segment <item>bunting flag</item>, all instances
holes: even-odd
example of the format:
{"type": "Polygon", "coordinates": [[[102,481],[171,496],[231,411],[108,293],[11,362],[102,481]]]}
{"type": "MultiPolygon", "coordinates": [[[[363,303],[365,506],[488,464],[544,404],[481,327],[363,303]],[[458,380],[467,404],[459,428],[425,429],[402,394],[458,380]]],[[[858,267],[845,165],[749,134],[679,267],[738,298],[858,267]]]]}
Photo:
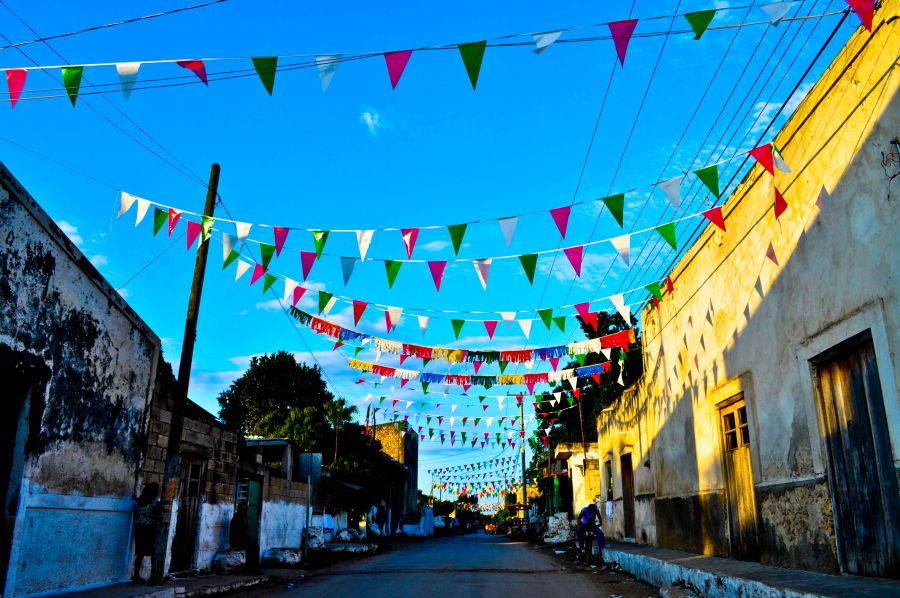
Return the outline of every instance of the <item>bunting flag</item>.
{"type": "Polygon", "coordinates": [[[294,307],[296,306],[302,296],[305,294],[306,290],[304,287],[297,286],[297,287],[293,289],[291,302],[294,307]]]}
{"type": "Polygon", "coordinates": [[[264,243],[260,243],[259,246],[261,257],[262,265],[264,269],[268,269],[271,260],[275,253],[275,247],[272,245],[264,243]]]}
{"type": "Polygon", "coordinates": [[[645,286],[645,289],[649,291],[657,300],[662,300],[661,288],[659,283],[652,283],[645,286]]]}
{"type": "Polygon", "coordinates": [[[552,319],[552,308],[538,309],[537,312],[542,321],[548,330],[550,330],[552,319]]]}
{"type": "Polygon", "coordinates": [[[492,258],[487,258],[483,259],[477,259],[472,261],[475,268],[478,278],[484,290],[486,289],[492,258]]]}
{"type": "Polygon", "coordinates": [[[487,43],[486,41],[459,44],[458,48],[474,92],[476,88],[479,75],[487,43]]]}
{"type": "Polygon", "coordinates": [[[515,320],[516,312],[499,312],[503,321],[507,324],[507,327],[511,326],[512,322],[515,320]]]}
{"type": "Polygon", "coordinates": [[[302,269],[303,280],[306,281],[310,272],[312,267],[316,260],[316,253],[301,250],[300,252],[302,269]]]}
{"type": "Polygon", "coordinates": [[[238,260],[236,270],[235,282],[237,282],[249,269],[251,267],[249,263],[245,262],[242,260],[238,260]]]}
{"type": "Polygon", "coordinates": [[[622,66],[624,67],[624,63],[629,42],[631,38],[637,23],[635,19],[612,22],[607,24],[613,38],[617,55],[622,66]]]}
{"type": "Polygon", "coordinates": [[[136,213],[135,228],[141,223],[145,216],[150,206],[150,202],[148,200],[137,198],[137,208],[136,213]]]}
{"type": "Polygon", "coordinates": [[[130,97],[136,82],[137,76],[141,63],[137,62],[125,62],[115,64],[120,83],[124,99],[127,101],[130,97]]]}
{"type": "Polygon", "coordinates": [[[428,325],[431,318],[427,316],[419,315],[417,317],[421,333],[424,336],[427,331],[428,325]]]}
{"type": "Polygon", "coordinates": [[[774,144],[775,143],[771,144],[773,153],[773,160],[775,167],[782,172],[787,173],[791,173],[791,170],[785,161],[778,147],[774,144]]]}
{"type": "Polygon", "coordinates": [[[577,277],[581,277],[581,270],[583,258],[583,254],[584,246],[577,246],[575,247],[565,248],[564,252],[575,272],[577,277]]]}
{"type": "Polygon", "coordinates": [[[780,265],[772,243],[770,242],[767,249],[766,253],[766,257],[770,260],[776,265],[780,265]]]}
{"type": "Polygon", "coordinates": [[[342,256],[340,259],[341,261],[341,265],[343,281],[345,288],[348,284],[351,276],[354,270],[358,260],[357,258],[353,257],[342,256]]]}
{"type": "Polygon", "coordinates": [[[333,298],[333,294],[320,290],[318,293],[318,310],[320,315],[326,307],[333,298]]]}
{"type": "Polygon", "coordinates": [[[674,286],[670,276],[667,276],[666,280],[665,281],[667,294],[668,293],[671,297],[674,293],[674,286]]]}
{"type": "Polygon", "coordinates": [[[610,241],[626,265],[626,266],[630,264],[630,235],[624,235],[610,239],[610,241]]]}
{"type": "Polygon", "coordinates": [[[710,209],[703,212],[702,213],[703,216],[723,231],[726,231],[726,227],[721,207],[715,207],[710,209]]]}
{"type": "Polygon", "coordinates": [[[788,205],[786,201],[776,186],[774,189],[774,213],[777,218],[781,218],[780,217],[788,207],[788,205]]]}
{"type": "Polygon", "coordinates": [[[397,307],[389,307],[387,311],[385,312],[389,318],[392,328],[396,328],[399,324],[399,322],[402,316],[403,308],[397,307]]]}
{"type": "Polygon", "coordinates": [[[713,194],[716,198],[720,197],[718,174],[718,165],[714,164],[695,171],[694,172],[713,194]]]}
{"type": "Polygon", "coordinates": [[[631,324],[630,307],[624,303],[624,297],[621,293],[610,297],[611,301],[624,321],[629,327],[631,324]]]}
{"type": "Polygon", "coordinates": [[[623,228],[624,202],[624,194],[619,194],[603,198],[604,203],[609,211],[617,221],[619,226],[623,228]]]}
{"type": "Polygon", "coordinates": [[[341,60],[342,54],[325,54],[316,56],[316,62],[321,82],[323,92],[327,90],[336,72],[337,67],[341,60]]]}
{"type": "Polygon", "coordinates": [[[202,231],[202,227],[199,223],[192,221],[187,221],[187,238],[186,236],[187,244],[186,242],[188,251],[197,239],[202,231]]]}
{"type": "Polygon", "coordinates": [[[120,197],[120,206],[119,210],[117,214],[117,218],[121,218],[131,207],[137,199],[135,196],[131,195],[126,192],[122,191],[120,197]]]}
{"type": "Polygon", "coordinates": [[[819,210],[824,209],[825,205],[830,198],[830,194],[824,185],[823,185],[816,199],[816,204],[819,210]]]}
{"type": "Polygon", "coordinates": [[[419,228],[411,228],[409,229],[401,229],[402,239],[407,252],[408,259],[411,259],[418,236],[419,232],[419,228]]]}
{"type": "Polygon", "coordinates": [[[458,255],[467,228],[467,224],[459,224],[448,226],[448,232],[454,249],[455,255],[458,255]]]}
{"type": "Polygon", "coordinates": [[[268,273],[265,273],[264,276],[263,290],[262,291],[264,295],[278,279],[277,277],[268,273]]]}
{"type": "Polygon", "coordinates": [[[528,278],[530,284],[533,284],[534,277],[538,255],[536,254],[528,254],[524,255],[520,255],[519,259],[525,273],[528,278]]]}
{"type": "Polygon", "coordinates": [[[240,257],[240,253],[233,249],[230,235],[223,233],[223,270],[240,257]]]}
{"type": "Polygon", "coordinates": [[[556,41],[557,41],[563,32],[562,30],[531,34],[535,44],[534,53],[540,55],[556,41]]]}
{"type": "Polygon", "coordinates": [[[655,229],[668,243],[672,248],[677,250],[675,223],[670,222],[657,227],[655,229]]]}
{"type": "Polygon", "coordinates": [[[316,260],[320,259],[329,235],[329,231],[325,230],[315,230],[311,231],[313,238],[315,249],[316,260]]]}
{"type": "Polygon", "coordinates": [[[755,148],[747,152],[756,159],[759,164],[772,175],[774,175],[774,167],[772,147],[771,144],[766,144],[755,148]]]}
{"type": "Polygon", "coordinates": [[[687,13],[683,15],[695,33],[694,40],[700,40],[703,34],[715,16],[716,11],[712,9],[708,10],[705,10],[687,13]]]}
{"type": "Polygon", "coordinates": [[[428,264],[436,289],[439,293],[447,261],[429,261],[428,264]]]}
{"type": "Polygon", "coordinates": [[[214,224],[215,220],[212,216],[203,215],[201,218],[202,240],[204,242],[208,240],[211,236],[212,228],[214,224]]]}
{"type": "Polygon", "coordinates": [[[262,277],[265,273],[265,268],[263,268],[261,264],[255,264],[254,267],[250,282],[250,286],[251,286],[262,277]]]}
{"type": "Polygon", "coordinates": [[[389,289],[392,289],[394,283],[396,279],[401,267],[403,263],[402,261],[388,260],[384,261],[389,289]]]}
{"type": "Polygon", "coordinates": [[[794,3],[795,2],[777,2],[775,3],[761,5],[760,7],[767,15],[771,24],[776,27],[780,24],[794,3]]]}
{"type": "Polygon", "coordinates": [[[392,89],[395,89],[407,65],[413,50],[404,50],[406,51],[386,52],[384,55],[392,87],[392,89]]]}
{"type": "Polygon", "coordinates": [[[556,324],[560,331],[564,333],[565,332],[566,316],[560,316],[558,317],[553,317],[552,320],[554,324],[556,324]]]}
{"type": "Polygon", "coordinates": [[[498,323],[497,321],[488,321],[484,321],[484,325],[490,339],[492,340],[498,323]]]}
{"type": "Polygon", "coordinates": [[[252,225],[251,223],[235,222],[236,235],[239,241],[239,242],[243,242],[248,238],[252,225]]]}
{"type": "Polygon", "coordinates": [[[285,278],[284,284],[284,288],[283,301],[286,302],[290,299],[292,294],[295,289],[300,288],[297,282],[289,278],[285,278]]]}
{"type": "Polygon", "coordinates": [[[204,84],[208,86],[208,80],[204,62],[201,60],[183,60],[181,61],[176,61],[177,65],[194,73],[204,84]]]}
{"type": "Polygon", "coordinates": [[[874,0],[846,0],[851,9],[857,14],[866,30],[868,30],[871,34],[875,2],[874,0]]]}
{"type": "Polygon", "coordinates": [[[453,319],[451,322],[455,338],[458,340],[462,329],[465,323],[465,320],[453,319]]]}
{"type": "Polygon", "coordinates": [[[182,212],[174,208],[169,208],[167,213],[168,227],[168,236],[171,236],[181,216],[182,212]]]}
{"type": "Polygon", "coordinates": [[[253,57],[251,60],[258,76],[264,87],[270,96],[272,95],[275,81],[275,75],[277,68],[278,58],[274,56],[268,57],[253,57]]]}
{"type": "Polygon", "coordinates": [[[662,182],[658,186],[663,191],[672,207],[676,210],[678,210],[680,206],[680,188],[683,177],[681,176],[677,176],[662,182]]]}
{"type": "Polygon", "coordinates": [[[360,260],[364,261],[375,230],[358,230],[356,233],[360,256],[360,260]]]}
{"type": "Polygon", "coordinates": [[[277,227],[273,227],[274,240],[275,244],[275,250],[276,256],[280,256],[280,254],[288,236],[289,232],[288,228],[277,227]]]}
{"type": "Polygon", "coordinates": [[[518,221],[518,217],[508,217],[500,219],[497,221],[501,229],[505,241],[508,248],[511,246],[517,226],[518,221]]]}
{"type": "Polygon", "coordinates": [[[28,69],[6,69],[6,75],[11,105],[11,108],[14,108],[22,93],[27,77],[28,69]]]}
{"type": "Polygon", "coordinates": [[[562,237],[565,238],[569,218],[571,209],[571,206],[566,206],[564,207],[556,208],[549,211],[562,237]]]}
{"type": "Polygon", "coordinates": [[[532,322],[532,320],[517,320],[519,324],[524,336],[528,339],[530,338],[530,334],[532,322]]]}
{"type": "Polygon", "coordinates": [[[66,66],[61,68],[63,82],[67,92],[67,94],[73,107],[75,106],[81,83],[84,66],[66,66]]]}

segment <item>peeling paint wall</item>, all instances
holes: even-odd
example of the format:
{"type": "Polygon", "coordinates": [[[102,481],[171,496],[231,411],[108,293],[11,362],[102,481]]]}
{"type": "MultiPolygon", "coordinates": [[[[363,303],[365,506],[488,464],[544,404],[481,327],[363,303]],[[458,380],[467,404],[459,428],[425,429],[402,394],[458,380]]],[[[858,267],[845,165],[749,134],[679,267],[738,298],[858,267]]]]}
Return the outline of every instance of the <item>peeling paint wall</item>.
{"type": "Polygon", "coordinates": [[[302,534],[305,527],[307,508],[302,504],[272,500],[268,500],[263,503],[260,525],[260,536],[259,540],[260,548],[263,553],[266,549],[283,547],[300,548],[302,541],[302,534]]]}
{"type": "MultiPolygon", "coordinates": [[[[0,164],[0,347],[6,360],[36,360],[49,372],[46,383],[31,393],[27,439],[21,439],[25,456],[20,500],[16,506],[15,532],[5,593],[22,595],[125,580],[131,548],[132,499],[139,467],[141,427],[153,386],[159,340],[1,164],[0,164]]],[[[5,397],[7,408],[22,397],[5,397]]]]}
{"type": "Polygon", "coordinates": [[[727,233],[710,224],[673,270],[674,293],[667,294],[658,309],[649,307],[642,312],[645,372],[641,379],[597,419],[601,460],[613,462],[616,511],[610,532],[622,536],[620,456],[629,451],[634,457],[636,529],[647,531],[648,542],[705,554],[730,556],[731,548],[719,408],[741,394],[746,404],[760,557],[765,563],[831,572],[837,570],[837,552],[824,441],[809,366],[814,346],[835,346],[859,326],[872,331],[895,466],[900,465],[900,410],[894,381],[900,377],[896,356],[900,314],[896,273],[900,244],[896,181],[892,187],[881,161],[900,131],[900,77],[896,71],[896,41],[900,36],[900,1],[882,3],[871,34],[858,29],[774,140],[793,172],[773,175],[789,206],[779,220],[773,214],[773,176],[756,164],[723,207],[727,233]],[[815,201],[823,184],[831,194],[820,210],[815,201]],[[778,266],[765,257],[770,242],[778,258],[778,266]]]}

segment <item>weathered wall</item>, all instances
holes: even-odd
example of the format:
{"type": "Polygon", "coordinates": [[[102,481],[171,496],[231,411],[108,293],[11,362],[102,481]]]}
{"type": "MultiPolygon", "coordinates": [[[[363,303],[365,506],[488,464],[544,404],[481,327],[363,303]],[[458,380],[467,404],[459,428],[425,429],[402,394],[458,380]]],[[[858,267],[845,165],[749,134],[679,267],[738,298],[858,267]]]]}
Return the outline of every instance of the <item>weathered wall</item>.
{"type": "MultiPolygon", "coordinates": [[[[5,366],[37,360],[48,374],[29,400],[30,417],[17,446],[24,447],[22,473],[25,481],[12,504],[16,528],[5,592],[25,594],[125,579],[131,544],[131,501],[138,472],[141,425],[152,389],[159,340],[1,164],[0,164],[0,346],[5,366]],[[78,543],[57,539],[79,537],[78,543]]],[[[5,409],[17,411],[16,403],[25,397],[5,396],[5,409]]]]}
{"type": "Polygon", "coordinates": [[[417,512],[418,468],[418,435],[412,431],[407,434],[405,426],[394,423],[385,423],[374,426],[374,437],[382,444],[382,452],[395,459],[406,467],[406,476],[404,486],[404,514],[411,514],[417,512]]]}
{"type": "Polygon", "coordinates": [[[280,548],[284,547],[297,548],[301,547],[303,529],[305,528],[307,507],[303,504],[295,502],[286,502],[279,500],[268,500],[263,503],[260,525],[260,533],[259,542],[262,551],[272,548],[280,548]]]}
{"type": "MultiPolygon", "coordinates": [[[[814,347],[828,347],[861,330],[872,330],[896,466],[900,461],[900,411],[894,382],[899,375],[895,338],[900,322],[896,257],[900,252],[895,194],[881,160],[900,131],[900,81],[894,64],[900,31],[897,0],[885,2],[876,15],[873,33],[858,30],[775,139],[793,173],[776,172],[774,179],[790,206],[779,220],[773,214],[773,176],[756,165],[724,205],[727,233],[710,224],[671,273],[675,290],[657,308],[643,311],[645,374],[625,398],[598,418],[601,460],[611,456],[615,472],[615,497],[621,499],[619,456],[627,450],[634,454],[636,494],[648,491],[654,497],[655,509],[638,512],[637,528],[654,529],[659,544],[710,554],[730,554],[718,410],[720,403],[742,392],[747,407],[761,559],[770,564],[829,571],[838,567],[824,449],[809,368],[814,347]],[[820,210],[814,202],[824,184],[832,195],[820,210]],[[765,258],[771,241],[780,265],[765,258]]],[[[621,510],[617,502],[615,529],[621,531],[621,510]]]]}

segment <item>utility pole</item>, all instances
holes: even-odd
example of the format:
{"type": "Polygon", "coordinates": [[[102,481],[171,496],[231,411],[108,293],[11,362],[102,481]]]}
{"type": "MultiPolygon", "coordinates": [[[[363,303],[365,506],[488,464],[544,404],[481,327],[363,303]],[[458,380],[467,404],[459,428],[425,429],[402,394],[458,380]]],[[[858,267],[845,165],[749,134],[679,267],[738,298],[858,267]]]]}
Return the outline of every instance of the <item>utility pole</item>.
{"type": "Polygon", "coordinates": [[[525,434],[524,421],[524,411],[523,402],[519,400],[520,417],[519,415],[520,427],[521,453],[522,479],[524,527],[527,534],[529,528],[528,505],[527,489],[526,468],[525,434]]]}
{"type": "MultiPolygon", "coordinates": [[[[201,232],[199,248],[197,252],[187,313],[179,368],[167,444],[164,476],[162,486],[162,506],[169,509],[168,517],[164,517],[157,534],[155,554],[149,582],[155,585],[162,584],[163,578],[169,528],[171,520],[171,507],[178,485],[178,471],[180,463],[180,451],[184,420],[200,303],[203,286],[209,244],[201,232]]],[[[203,214],[208,217],[213,217],[215,208],[220,171],[220,164],[214,163],[211,167],[207,194],[203,214]]]]}

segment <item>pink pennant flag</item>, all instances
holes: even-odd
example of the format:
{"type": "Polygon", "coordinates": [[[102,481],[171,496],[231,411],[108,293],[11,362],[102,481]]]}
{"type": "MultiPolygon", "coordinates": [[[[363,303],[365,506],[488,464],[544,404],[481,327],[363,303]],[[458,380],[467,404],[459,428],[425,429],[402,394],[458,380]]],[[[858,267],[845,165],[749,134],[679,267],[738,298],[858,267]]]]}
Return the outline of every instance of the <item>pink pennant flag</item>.
{"type": "Polygon", "coordinates": [[[534,393],[535,382],[526,382],[526,387],[530,395],[534,393]]]}
{"type": "Polygon", "coordinates": [[[306,288],[298,286],[293,290],[292,299],[292,303],[295,308],[298,302],[303,295],[306,291],[306,288]]]}
{"type": "Polygon", "coordinates": [[[496,321],[483,321],[490,340],[492,339],[496,329],[498,322],[496,321]]]}
{"type": "Polygon", "coordinates": [[[189,250],[198,237],[202,229],[201,224],[193,221],[187,221],[187,249],[189,250]]]}
{"type": "Polygon", "coordinates": [[[180,218],[182,212],[174,208],[168,208],[168,236],[172,236],[171,235],[177,223],[180,218]]]}
{"type": "Polygon", "coordinates": [[[637,23],[637,19],[631,19],[607,23],[613,38],[617,54],[621,64],[624,68],[624,62],[629,42],[637,23]]]}
{"type": "Polygon", "coordinates": [[[566,206],[550,210],[550,213],[560,232],[563,238],[565,238],[571,208],[570,206],[566,206]]]}
{"type": "Polygon", "coordinates": [[[554,371],[557,371],[558,366],[560,361],[560,357],[553,357],[549,359],[551,365],[554,371]]]}
{"type": "Polygon", "coordinates": [[[760,146],[749,151],[748,153],[755,158],[760,165],[767,170],[770,174],[774,176],[774,164],[771,144],[767,143],[766,145],[760,146]]]}
{"type": "Polygon", "coordinates": [[[250,282],[251,286],[265,274],[266,270],[262,265],[257,263],[254,267],[250,282]]]}
{"type": "Polygon", "coordinates": [[[576,312],[583,317],[590,313],[590,302],[580,303],[575,305],[576,312]]]}
{"type": "Polygon", "coordinates": [[[766,257],[772,261],[775,265],[779,265],[779,263],[773,246],[771,242],[770,242],[767,249],[766,253],[766,257]]]}
{"type": "Polygon", "coordinates": [[[355,325],[358,325],[361,318],[367,306],[367,302],[357,300],[353,299],[353,307],[354,319],[355,325]]]}
{"type": "Polygon", "coordinates": [[[22,93],[27,76],[28,71],[25,69],[6,69],[6,76],[8,85],[11,108],[14,108],[22,93]]]}
{"type": "Polygon", "coordinates": [[[780,217],[788,207],[787,203],[780,191],[775,186],[774,211],[776,218],[781,218],[780,217]]]}
{"type": "Polygon", "coordinates": [[[410,260],[418,237],[419,232],[419,228],[413,228],[409,229],[401,229],[402,238],[407,251],[408,257],[410,260]]]}
{"type": "Polygon", "coordinates": [[[193,72],[204,84],[208,86],[208,80],[204,62],[201,60],[185,60],[183,61],[176,61],[177,65],[193,72]]]}
{"type": "Polygon", "coordinates": [[[581,269],[583,258],[583,254],[584,246],[577,246],[575,247],[564,248],[564,252],[570,263],[575,271],[577,277],[581,277],[581,269]]]}
{"type": "Polygon", "coordinates": [[[875,4],[874,0],[847,0],[847,3],[860,18],[864,27],[870,32],[872,31],[872,25],[874,9],[875,4]]]}
{"type": "Polygon", "coordinates": [[[384,53],[384,55],[391,82],[392,88],[395,89],[406,67],[413,50],[406,50],[404,51],[390,52],[384,53]]]}
{"type": "Polygon", "coordinates": [[[715,207],[705,211],[701,214],[723,231],[726,231],[726,227],[721,207],[715,207]]]}
{"type": "Polygon", "coordinates": [[[408,379],[401,379],[400,388],[404,388],[405,386],[409,381],[408,379]]]}
{"type": "Polygon", "coordinates": [[[429,261],[428,265],[432,275],[436,289],[439,292],[447,262],[445,261],[429,261]]]}
{"type": "Polygon", "coordinates": [[[302,266],[303,280],[306,281],[312,267],[316,260],[316,255],[314,252],[310,252],[301,250],[300,253],[302,266]]]}
{"type": "Polygon", "coordinates": [[[286,241],[289,232],[289,228],[274,227],[274,238],[275,242],[276,256],[280,256],[281,251],[286,241]]]}
{"type": "Polygon", "coordinates": [[[475,374],[477,375],[483,363],[482,361],[474,361],[473,364],[475,374]]]}
{"type": "Polygon", "coordinates": [[[386,325],[387,332],[390,333],[393,327],[393,323],[392,323],[389,311],[385,311],[384,313],[386,325]]]}

